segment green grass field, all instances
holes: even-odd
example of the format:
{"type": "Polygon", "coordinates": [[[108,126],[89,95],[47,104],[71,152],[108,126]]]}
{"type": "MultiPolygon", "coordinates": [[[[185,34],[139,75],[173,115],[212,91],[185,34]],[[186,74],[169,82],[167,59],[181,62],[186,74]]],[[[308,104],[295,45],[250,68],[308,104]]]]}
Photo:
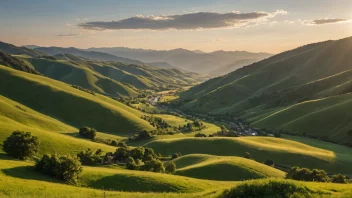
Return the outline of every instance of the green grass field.
{"type": "Polygon", "coordinates": [[[40,174],[35,172],[32,167],[33,163],[13,160],[7,158],[1,155],[0,166],[0,182],[7,185],[0,185],[0,197],[24,197],[32,198],[57,197],[74,198],[99,197],[124,197],[128,198],[141,197],[141,198],[158,197],[170,198],[183,197],[187,198],[204,197],[214,198],[222,195],[225,189],[230,189],[242,184],[261,185],[270,181],[274,181],[293,184],[303,186],[314,192],[320,192],[324,193],[320,197],[348,197],[352,196],[352,189],[350,184],[315,183],[313,182],[302,182],[278,179],[245,181],[243,182],[221,182],[206,180],[201,180],[169,175],[163,175],[156,173],[150,173],[120,170],[114,170],[105,168],[85,167],[85,170],[80,179],[81,186],[72,186],[61,183],[55,179],[40,174]],[[105,187],[119,189],[123,189],[125,191],[109,190],[105,187]],[[157,186],[158,192],[147,192],[156,188],[157,186]],[[114,180],[114,178],[119,178],[122,180],[114,180]],[[124,183],[119,183],[119,181],[124,181],[124,183]],[[165,192],[160,192],[161,188],[165,192]],[[142,192],[134,192],[137,190],[142,192]]]}
{"type": "Polygon", "coordinates": [[[276,164],[290,166],[297,166],[311,168],[318,168],[323,169],[330,173],[343,173],[351,176],[352,170],[350,165],[352,158],[350,154],[351,149],[337,145],[334,147],[330,147],[331,150],[310,146],[310,145],[280,138],[260,137],[240,137],[236,138],[184,138],[164,139],[156,140],[146,144],[146,146],[150,147],[159,152],[165,155],[170,155],[176,152],[180,152],[184,155],[191,154],[205,154],[221,156],[236,156],[243,157],[246,152],[250,152],[253,158],[263,163],[265,160],[272,159],[276,164]]]}
{"type": "Polygon", "coordinates": [[[271,177],[280,178],[284,178],[286,174],[284,172],[249,159],[238,157],[230,157],[218,156],[199,154],[192,154],[183,156],[174,160],[177,166],[177,170],[176,174],[195,178],[204,179],[216,180],[221,181],[237,181],[254,179],[271,177]]]}

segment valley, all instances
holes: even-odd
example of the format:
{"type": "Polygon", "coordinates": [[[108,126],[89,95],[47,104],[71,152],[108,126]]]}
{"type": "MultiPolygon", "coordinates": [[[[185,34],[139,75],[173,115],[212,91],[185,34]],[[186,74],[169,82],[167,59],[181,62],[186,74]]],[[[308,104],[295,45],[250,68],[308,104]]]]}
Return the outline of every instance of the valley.
{"type": "Polygon", "coordinates": [[[243,51],[217,51],[209,53],[197,50],[152,50],[117,47],[113,48],[77,48],[28,46],[21,47],[0,41],[0,185],[0,197],[219,197],[352,197],[352,115],[349,110],[352,103],[351,74],[352,37],[338,40],[332,40],[305,45],[273,56],[268,53],[251,53],[243,51]]]}

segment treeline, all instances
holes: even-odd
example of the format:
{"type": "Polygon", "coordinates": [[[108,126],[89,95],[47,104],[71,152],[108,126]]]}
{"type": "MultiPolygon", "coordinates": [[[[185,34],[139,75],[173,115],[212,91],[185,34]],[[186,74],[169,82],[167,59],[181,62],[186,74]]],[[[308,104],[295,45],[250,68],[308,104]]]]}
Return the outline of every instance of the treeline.
{"type": "Polygon", "coordinates": [[[76,85],[72,85],[71,87],[72,87],[79,90],[90,94],[95,96],[96,94],[94,91],[87,89],[81,87],[76,85]]]}

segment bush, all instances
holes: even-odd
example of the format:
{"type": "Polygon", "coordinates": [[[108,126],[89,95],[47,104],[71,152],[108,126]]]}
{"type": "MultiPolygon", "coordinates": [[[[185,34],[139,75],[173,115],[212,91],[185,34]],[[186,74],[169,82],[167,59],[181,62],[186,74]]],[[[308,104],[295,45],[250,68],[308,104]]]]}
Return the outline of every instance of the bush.
{"type": "Polygon", "coordinates": [[[175,163],[171,161],[172,162],[167,162],[165,165],[165,172],[170,174],[174,174],[176,171],[176,164],[175,163]]]}
{"type": "Polygon", "coordinates": [[[46,154],[42,157],[42,159],[36,163],[35,168],[37,171],[50,176],[55,177],[59,179],[64,181],[69,184],[77,184],[78,175],[82,172],[82,168],[81,163],[77,158],[70,156],[59,156],[55,154],[50,155],[46,154]]]}
{"type": "Polygon", "coordinates": [[[138,132],[140,133],[134,135],[131,137],[129,137],[129,141],[138,141],[150,139],[153,137],[151,133],[145,130],[141,132],[138,132]]]}
{"type": "Polygon", "coordinates": [[[127,157],[126,164],[127,169],[133,170],[137,170],[138,168],[138,166],[135,161],[132,157],[129,157],[128,159],[127,157]]]}
{"type": "Polygon", "coordinates": [[[201,133],[197,133],[196,135],[195,133],[195,137],[208,137],[206,135],[201,133]]]}
{"type": "Polygon", "coordinates": [[[10,136],[4,141],[3,146],[3,150],[10,156],[17,158],[17,159],[24,160],[32,158],[39,152],[39,146],[40,142],[38,138],[36,136],[32,136],[30,132],[14,131],[11,136],[10,136]]]}
{"type": "Polygon", "coordinates": [[[111,143],[112,146],[118,146],[118,142],[116,140],[112,140],[111,143]]]}
{"type": "Polygon", "coordinates": [[[264,164],[270,166],[274,166],[275,164],[273,160],[269,159],[265,161],[264,164]]]}
{"type": "Polygon", "coordinates": [[[144,166],[144,170],[148,171],[157,172],[161,172],[161,173],[165,172],[165,168],[163,164],[160,160],[156,159],[152,159],[154,160],[146,161],[144,166]]]}
{"type": "Polygon", "coordinates": [[[103,160],[101,156],[103,150],[99,149],[94,152],[89,148],[85,151],[83,151],[77,154],[77,156],[80,160],[80,162],[84,165],[88,165],[99,164],[103,162],[103,160]]]}
{"type": "Polygon", "coordinates": [[[306,168],[292,167],[289,171],[286,176],[286,178],[295,180],[306,181],[326,182],[328,182],[330,181],[330,179],[327,174],[324,170],[320,170],[316,169],[310,170],[306,168]]]}
{"type": "Polygon", "coordinates": [[[94,139],[96,135],[96,130],[94,128],[90,128],[85,126],[86,127],[81,127],[79,131],[80,136],[85,137],[83,138],[94,139]]]}
{"type": "Polygon", "coordinates": [[[332,182],[335,183],[347,183],[346,176],[341,174],[337,174],[336,176],[335,174],[332,178],[332,182]]]}
{"type": "Polygon", "coordinates": [[[309,189],[303,186],[298,185],[287,181],[274,181],[271,180],[267,181],[255,182],[240,184],[230,190],[225,191],[223,195],[224,198],[247,198],[264,197],[268,198],[270,197],[285,198],[289,198],[293,196],[304,197],[310,197],[312,190],[309,189]]]}
{"type": "Polygon", "coordinates": [[[174,153],[171,157],[171,159],[176,159],[180,157],[179,153],[174,153]]]}
{"type": "Polygon", "coordinates": [[[245,152],[244,158],[251,159],[253,159],[250,153],[249,152],[245,152]]]}
{"type": "Polygon", "coordinates": [[[120,142],[116,145],[119,147],[122,147],[127,148],[129,146],[124,142],[120,142]]]}

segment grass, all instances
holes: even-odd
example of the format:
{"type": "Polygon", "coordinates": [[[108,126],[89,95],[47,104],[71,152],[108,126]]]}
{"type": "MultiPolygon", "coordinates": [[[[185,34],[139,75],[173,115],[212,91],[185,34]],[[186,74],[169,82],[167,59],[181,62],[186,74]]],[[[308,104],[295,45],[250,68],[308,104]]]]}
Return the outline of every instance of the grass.
{"type": "MultiPolygon", "coordinates": [[[[0,166],[0,182],[7,185],[0,185],[0,197],[24,197],[28,198],[49,197],[79,198],[102,197],[118,197],[131,198],[138,197],[143,198],[158,197],[169,198],[186,197],[184,198],[206,197],[213,198],[222,196],[224,190],[234,188],[237,186],[246,184],[251,185],[262,185],[271,181],[282,183],[290,183],[308,188],[310,191],[323,193],[321,197],[348,197],[352,195],[352,189],[350,185],[346,184],[319,183],[309,182],[302,182],[278,179],[267,179],[239,182],[220,182],[195,179],[177,176],[163,175],[165,181],[160,181],[160,174],[154,173],[150,173],[146,175],[140,175],[147,180],[146,182],[150,185],[156,182],[155,185],[172,184],[170,185],[165,185],[166,189],[177,190],[182,185],[182,190],[188,189],[194,192],[171,192],[167,193],[163,192],[141,192],[111,191],[104,188],[104,190],[85,187],[79,187],[63,184],[58,180],[39,174],[32,169],[32,163],[13,160],[1,155],[0,166]],[[158,181],[154,181],[155,177],[158,181]],[[187,185],[189,182],[190,186],[187,185]]],[[[84,167],[85,170],[81,178],[81,182],[86,181],[85,185],[89,185],[100,180],[96,185],[101,188],[98,183],[101,182],[101,185],[105,185],[104,180],[108,182],[107,186],[115,184],[116,180],[111,180],[111,175],[118,177],[126,174],[128,180],[130,175],[139,175],[140,172],[134,171],[110,170],[106,168],[84,167]],[[116,175],[115,173],[121,173],[116,175]]],[[[125,187],[128,191],[132,191],[135,187],[142,191],[147,187],[134,182],[122,184],[121,188],[125,187]]]]}
{"type": "Polygon", "coordinates": [[[176,164],[177,170],[176,174],[194,178],[215,180],[222,181],[227,181],[246,180],[271,177],[280,178],[285,178],[285,173],[281,171],[276,169],[257,162],[256,161],[243,158],[239,157],[230,157],[218,156],[199,154],[192,154],[183,156],[174,160],[176,164]]]}
{"type": "Polygon", "coordinates": [[[260,137],[216,138],[185,138],[163,139],[153,141],[145,145],[165,155],[170,155],[176,152],[180,152],[184,155],[191,154],[205,154],[223,156],[236,156],[243,157],[246,152],[250,152],[253,158],[259,162],[263,162],[268,159],[272,159],[277,164],[281,165],[323,169],[330,173],[341,173],[349,175],[352,173],[350,152],[342,152],[337,149],[330,148],[331,150],[324,149],[293,141],[280,138],[260,137]]]}
{"type": "Polygon", "coordinates": [[[0,94],[27,107],[51,117],[54,117],[58,120],[69,125],[77,128],[86,125],[94,128],[100,131],[118,135],[125,134],[131,134],[136,131],[147,130],[153,129],[150,124],[140,118],[142,113],[121,103],[109,98],[98,94],[95,96],[85,92],[72,88],[70,85],[41,76],[33,75],[0,66],[0,77],[3,81],[0,85],[0,94]]]}

